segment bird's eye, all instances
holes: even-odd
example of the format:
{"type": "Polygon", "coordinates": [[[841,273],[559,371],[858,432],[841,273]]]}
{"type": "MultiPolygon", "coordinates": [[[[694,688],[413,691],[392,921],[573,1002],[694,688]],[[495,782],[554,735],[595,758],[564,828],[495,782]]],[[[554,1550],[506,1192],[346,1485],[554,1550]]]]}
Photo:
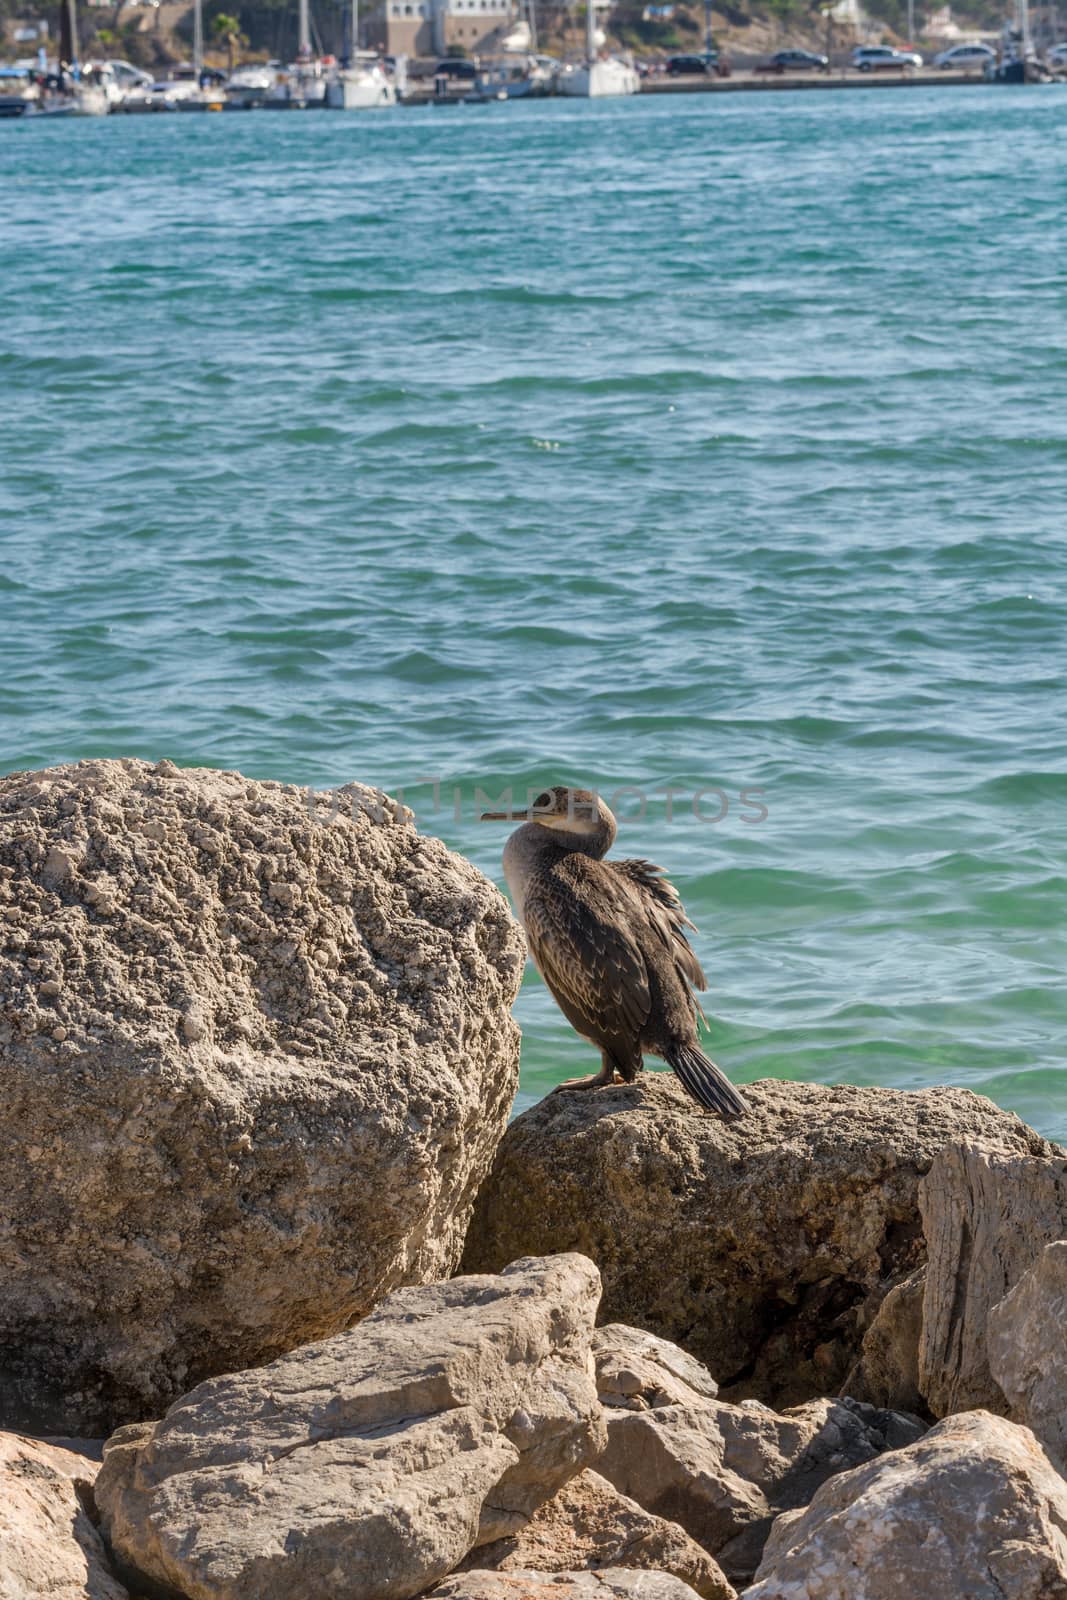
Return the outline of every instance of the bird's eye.
{"type": "Polygon", "coordinates": [[[535,810],[546,810],[550,808],[552,804],[552,797],[550,793],[546,791],[539,795],[533,804],[535,810]]]}

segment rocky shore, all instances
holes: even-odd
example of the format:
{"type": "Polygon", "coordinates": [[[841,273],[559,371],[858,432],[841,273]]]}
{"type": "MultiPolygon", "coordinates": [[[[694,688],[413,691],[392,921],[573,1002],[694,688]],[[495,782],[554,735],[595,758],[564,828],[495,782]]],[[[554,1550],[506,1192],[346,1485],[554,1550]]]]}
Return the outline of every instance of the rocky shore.
{"type": "Polygon", "coordinates": [[[521,976],[523,941],[497,889],[374,792],[353,785],[343,806],[233,774],[100,761],[0,780],[0,1478],[0,1599],[185,1600],[686,1600],[900,1600],[1067,1600],[1066,1154],[987,1101],[955,1087],[917,1093],[773,1082],[751,1085],[752,1115],[728,1126],[695,1110],[667,1075],[592,1094],[556,1094],[507,1126],[517,1079],[518,1035],[508,1013],[521,976]]]}

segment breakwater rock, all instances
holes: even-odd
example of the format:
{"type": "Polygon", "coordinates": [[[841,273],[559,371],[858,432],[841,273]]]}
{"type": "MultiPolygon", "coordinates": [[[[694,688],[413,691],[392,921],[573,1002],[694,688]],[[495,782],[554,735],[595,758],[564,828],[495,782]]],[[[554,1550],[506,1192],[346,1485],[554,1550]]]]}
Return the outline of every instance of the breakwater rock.
{"type": "Polygon", "coordinates": [[[396,1292],[356,1328],[252,1371],[207,1381],[155,1423],[131,1424],[110,1439],[95,1488],[110,1547],[133,1576],[200,1600],[407,1600],[450,1572],[472,1547],[512,1535],[569,1479],[594,1460],[605,1441],[589,1352],[600,1282],[594,1266],[581,1257],[519,1263],[497,1278],[469,1278],[396,1292]]]}
{"type": "Polygon", "coordinates": [[[838,1392],[861,1350],[863,1336],[888,1290],[923,1263],[925,1248],[919,1205],[919,1181],[948,1142],[963,1140],[1005,1156],[1049,1158],[1054,1149],[1016,1117],[962,1088],[939,1088],[921,1092],[770,1081],[745,1086],[752,1113],[732,1124],[698,1114],[670,1075],[656,1073],[623,1087],[551,1095],[510,1125],[477,1203],[464,1255],[464,1270],[491,1271],[520,1255],[577,1249],[598,1263],[604,1282],[603,1318],[640,1326],[677,1342],[707,1365],[731,1400],[751,1396],[778,1406],[838,1392]]]}
{"type": "Polygon", "coordinates": [[[97,1461],[41,1441],[0,1432],[0,1596],[5,1600],[97,1600],[127,1600],[127,1592],[111,1570],[103,1543],[90,1512],[93,1481],[98,1469],[97,1461]]]}
{"type": "Polygon", "coordinates": [[[517,1082],[518,1034],[509,1014],[522,972],[523,941],[502,896],[475,868],[417,832],[382,794],[357,786],[317,799],[291,786],[129,760],[89,762],[0,780],[0,1422],[40,1431],[96,1433],[159,1412],[207,1375],[261,1364],[296,1346],[347,1328],[396,1286],[446,1277],[455,1269],[473,1199],[504,1127],[517,1082]]]}
{"type": "Polygon", "coordinates": [[[525,1527],[507,1539],[473,1550],[462,1564],[462,1569],[511,1573],[536,1572],[561,1574],[617,1568],[671,1575],[688,1585],[703,1600],[735,1600],[736,1592],[715,1560],[674,1521],[657,1516],[622,1494],[597,1471],[588,1470],[575,1477],[539,1509],[525,1527]]]}
{"type": "Polygon", "coordinates": [[[807,1509],[779,1516],[771,1533],[757,1577],[744,1600],[882,1600],[898,1600],[907,1593],[935,1600],[1060,1600],[1067,1595],[1067,1483],[1055,1473],[1031,1431],[979,1410],[943,1421],[917,1443],[825,1483],[807,1509]]]}

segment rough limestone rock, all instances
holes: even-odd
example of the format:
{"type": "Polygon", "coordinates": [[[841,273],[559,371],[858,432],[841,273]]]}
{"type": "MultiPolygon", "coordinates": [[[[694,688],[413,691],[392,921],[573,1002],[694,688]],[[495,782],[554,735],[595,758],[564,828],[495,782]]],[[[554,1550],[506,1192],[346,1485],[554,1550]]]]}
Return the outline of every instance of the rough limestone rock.
{"type": "Polygon", "coordinates": [[[126,1600],[127,1593],[110,1570],[99,1534],[86,1510],[84,1502],[97,1469],[96,1464],[66,1450],[14,1434],[0,1433],[0,1600],[29,1600],[37,1596],[51,1600],[126,1600]]]}
{"type": "Polygon", "coordinates": [[[998,1413],[1007,1409],[1005,1400],[990,1371],[986,1345],[988,1316],[1034,1262],[1046,1244],[1067,1236],[1067,1158],[1053,1145],[1045,1156],[1013,1154],[960,1142],[950,1145],[939,1155],[923,1183],[920,1196],[929,1260],[924,1297],[922,1337],[919,1352],[919,1385],[930,1411],[937,1417],[979,1407],[998,1413]]]}
{"type": "Polygon", "coordinates": [[[452,1577],[433,1591],[433,1600],[694,1600],[695,1591],[675,1576],[666,1573],[607,1568],[595,1571],[578,1571],[553,1574],[531,1571],[486,1572],[472,1571],[452,1577]]]}
{"type": "Polygon", "coordinates": [[[1034,1432],[1062,1473],[1067,1474],[1067,1281],[1067,1238],[1047,1245],[1032,1266],[990,1314],[987,1326],[987,1350],[992,1376],[1010,1404],[1012,1418],[1034,1432]]]}
{"type": "Polygon", "coordinates": [[[598,1392],[605,1406],[641,1409],[672,1403],[686,1403],[695,1399],[714,1399],[718,1392],[717,1384],[705,1366],[677,1346],[652,1334],[620,1324],[609,1324],[596,1329],[592,1343],[598,1392]]]}
{"type": "Polygon", "coordinates": [[[396,1292],[355,1329],[290,1353],[263,1368],[209,1380],[172,1408],[160,1423],[127,1425],[109,1440],[95,1491],[104,1530],[124,1569],[196,1600],[406,1600],[449,1573],[474,1545],[507,1537],[523,1526],[540,1504],[597,1457],[605,1438],[589,1349],[599,1291],[597,1270],[583,1257],[518,1262],[497,1278],[468,1278],[396,1292]]]}
{"type": "Polygon", "coordinates": [[[881,1407],[904,1412],[925,1411],[919,1384],[919,1350],[922,1334],[923,1307],[927,1269],[924,1265],[893,1286],[886,1295],[863,1337],[859,1360],[843,1382],[842,1391],[853,1398],[881,1407]]]}
{"type": "Polygon", "coordinates": [[[734,1600],[735,1591],[714,1559],[675,1523],[653,1515],[623,1495],[595,1471],[587,1471],[574,1478],[538,1510],[530,1522],[509,1539],[476,1549],[466,1559],[462,1567],[482,1570],[562,1573],[581,1569],[632,1568],[673,1574],[706,1600],[734,1600]]]}
{"type": "Polygon", "coordinates": [[[674,1339],[707,1364],[721,1386],[780,1405],[838,1390],[859,1352],[862,1332],[888,1286],[922,1263],[923,1248],[917,1202],[918,1180],[947,1141],[964,1136],[1013,1155],[1046,1154],[1052,1148],[1015,1117],[961,1088],[914,1092],[769,1081],[745,1087],[751,1114],[731,1124],[700,1112],[671,1074],[645,1073],[634,1085],[551,1095],[510,1125],[477,1203],[464,1257],[465,1270],[493,1270],[523,1254],[578,1249],[598,1262],[604,1281],[603,1315],[674,1339]]]}
{"type": "Polygon", "coordinates": [[[826,1479],[921,1437],[925,1426],[916,1419],[880,1411],[850,1400],[823,1400],[809,1402],[778,1415],[754,1400],[732,1405],[719,1401],[664,1406],[644,1411],[608,1410],[608,1445],[596,1470],[649,1511],[677,1522],[716,1559],[733,1582],[746,1582],[755,1571],[772,1521],[783,1510],[805,1505],[826,1479]]]}
{"type": "Polygon", "coordinates": [[[205,1375],[260,1363],[296,1345],[346,1328],[396,1285],[446,1276],[454,1269],[472,1202],[506,1121],[517,1079],[518,1034],[508,1014],[521,974],[524,944],[501,895],[479,872],[390,812],[386,797],[354,785],[328,798],[231,774],[125,761],[94,761],[0,780],[0,1418],[42,1432],[106,1433],[115,1422],[156,1414],[205,1375]]]}
{"type": "Polygon", "coordinates": [[[774,1525],[755,1584],[745,1591],[744,1600],[901,1600],[905,1596],[921,1596],[923,1600],[1067,1600],[1067,1485],[1055,1472],[1030,1431],[981,1411],[944,1420],[912,1446],[835,1478],[822,1487],[806,1510],[783,1515],[774,1525]]]}

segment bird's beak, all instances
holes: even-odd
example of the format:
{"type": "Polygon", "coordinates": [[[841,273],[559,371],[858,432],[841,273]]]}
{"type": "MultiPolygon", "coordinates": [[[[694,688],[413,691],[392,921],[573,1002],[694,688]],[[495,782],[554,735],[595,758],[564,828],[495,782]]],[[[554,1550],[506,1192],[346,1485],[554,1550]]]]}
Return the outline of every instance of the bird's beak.
{"type": "Polygon", "coordinates": [[[505,821],[509,822],[530,820],[530,814],[528,808],[498,812],[487,812],[480,815],[479,820],[483,822],[488,821],[505,821]]]}

